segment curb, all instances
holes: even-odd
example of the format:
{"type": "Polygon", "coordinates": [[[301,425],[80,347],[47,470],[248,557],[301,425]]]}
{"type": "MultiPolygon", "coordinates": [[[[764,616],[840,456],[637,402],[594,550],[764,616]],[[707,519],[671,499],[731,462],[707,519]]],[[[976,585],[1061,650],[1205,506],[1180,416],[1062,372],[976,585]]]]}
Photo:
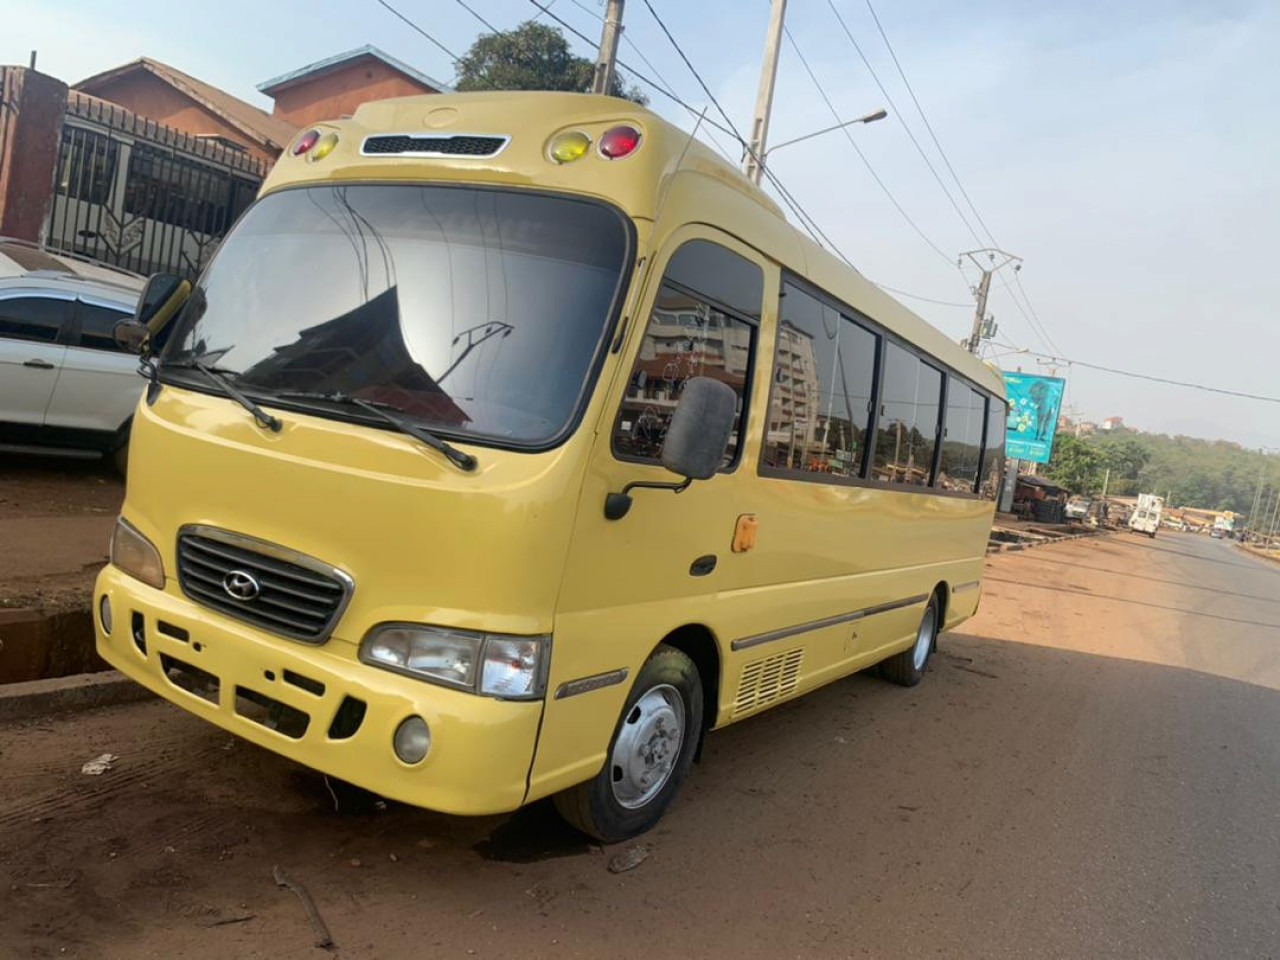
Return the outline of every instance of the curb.
{"type": "Polygon", "coordinates": [[[1280,564],[1280,557],[1268,554],[1236,542],[1235,547],[1248,555],[1267,561],[1280,564]]]}
{"type": "Polygon", "coordinates": [[[1015,543],[989,542],[987,549],[987,555],[1001,553],[1019,551],[1052,544],[1087,538],[1094,538],[1107,535],[1103,533],[1091,532],[1087,533],[1073,534],[1022,543],[1015,543]]]}
{"type": "Polygon", "coordinates": [[[51,713],[82,710],[149,699],[155,696],[151,691],[115,670],[7,684],[0,686],[0,721],[20,720],[51,713]]]}

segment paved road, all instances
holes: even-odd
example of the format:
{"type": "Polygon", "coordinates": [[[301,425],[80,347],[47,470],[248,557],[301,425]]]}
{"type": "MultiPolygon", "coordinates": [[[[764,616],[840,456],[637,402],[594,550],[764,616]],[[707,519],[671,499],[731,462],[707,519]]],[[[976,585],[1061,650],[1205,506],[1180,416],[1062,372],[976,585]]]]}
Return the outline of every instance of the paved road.
{"type": "Polygon", "coordinates": [[[993,558],[981,615],[947,640],[925,683],[909,692],[860,675],[713,736],[678,805],[645,841],[650,857],[628,874],[608,873],[609,851],[587,846],[538,805],[511,818],[457,820],[403,808],[358,808],[345,799],[338,815],[321,780],[157,701],[0,729],[0,956],[298,958],[316,956],[300,903],[270,880],[275,863],[307,886],[348,958],[443,957],[1280,957],[1280,568],[1217,541],[1173,534],[1151,541],[1126,535],[1062,544],[993,558]],[[80,775],[81,762],[106,750],[121,756],[114,770],[97,779],[80,775]]]}

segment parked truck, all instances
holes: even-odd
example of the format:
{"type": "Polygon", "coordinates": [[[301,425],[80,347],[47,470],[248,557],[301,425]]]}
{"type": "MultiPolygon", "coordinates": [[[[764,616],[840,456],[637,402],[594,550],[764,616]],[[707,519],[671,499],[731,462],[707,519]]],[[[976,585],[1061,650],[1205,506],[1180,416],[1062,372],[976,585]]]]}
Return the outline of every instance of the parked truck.
{"type": "Polygon", "coordinates": [[[1147,534],[1150,538],[1155,538],[1161,519],[1161,515],[1164,504],[1164,498],[1153,494],[1139,494],[1137,506],[1128,520],[1130,530],[1147,534]]]}

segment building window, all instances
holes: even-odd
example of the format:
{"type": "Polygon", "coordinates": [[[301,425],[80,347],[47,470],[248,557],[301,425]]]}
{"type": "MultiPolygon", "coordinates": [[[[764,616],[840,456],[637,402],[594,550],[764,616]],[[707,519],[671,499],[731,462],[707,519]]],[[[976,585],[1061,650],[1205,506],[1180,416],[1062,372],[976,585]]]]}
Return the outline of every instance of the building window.
{"type": "Polygon", "coordinates": [[[862,473],[874,382],[876,336],[824,302],[793,285],[786,284],[782,301],[762,462],[767,467],[856,479],[862,473]]]}
{"type": "Polygon", "coordinates": [[[696,240],[682,245],[670,261],[651,313],[613,431],[613,449],[619,457],[659,462],[667,428],[686,382],[692,377],[710,377],[730,385],[738,396],[738,411],[724,464],[735,462],[741,444],[740,427],[744,420],[745,404],[763,295],[763,272],[757,265],[711,242],[696,240]]]}
{"type": "Polygon", "coordinates": [[[982,449],[985,414],[984,398],[972,389],[954,378],[949,381],[937,485],[940,489],[973,492],[976,486],[982,449]]]}
{"type": "Polygon", "coordinates": [[[67,197],[95,204],[105,204],[109,202],[115,177],[119,149],[116,141],[106,136],[64,124],[62,128],[60,150],[60,167],[58,173],[58,192],[67,197]]]}
{"type": "Polygon", "coordinates": [[[942,376],[940,371],[922,362],[917,356],[893,342],[886,342],[881,390],[881,412],[876,434],[875,455],[871,478],[878,481],[900,483],[916,486],[927,486],[931,483],[934,454],[939,430],[942,376]]]}
{"type": "Polygon", "coordinates": [[[989,397],[987,402],[982,479],[980,489],[981,496],[990,500],[997,499],[1003,477],[1005,462],[1005,435],[1007,412],[1006,404],[997,398],[989,397]]]}

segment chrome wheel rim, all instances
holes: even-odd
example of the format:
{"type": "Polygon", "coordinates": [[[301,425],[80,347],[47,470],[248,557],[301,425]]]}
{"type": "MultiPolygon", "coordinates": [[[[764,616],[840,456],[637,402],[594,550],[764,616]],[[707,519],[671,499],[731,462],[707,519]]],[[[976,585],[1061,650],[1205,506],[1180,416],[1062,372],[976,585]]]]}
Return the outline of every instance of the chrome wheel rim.
{"type": "Polygon", "coordinates": [[[679,691],[671,685],[663,684],[652,688],[642,695],[623,719],[610,759],[611,786],[615,800],[625,808],[636,809],[651,801],[663,788],[673,773],[683,745],[685,721],[685,704],[679,691]]]}
{"type": "Polygon", "coordinates": [[[913,666],[917,672],[923,670],[931,650],[936,619],[936,609],[931,604],[927,609],[920,624],[913,652],[913,666]]]}

